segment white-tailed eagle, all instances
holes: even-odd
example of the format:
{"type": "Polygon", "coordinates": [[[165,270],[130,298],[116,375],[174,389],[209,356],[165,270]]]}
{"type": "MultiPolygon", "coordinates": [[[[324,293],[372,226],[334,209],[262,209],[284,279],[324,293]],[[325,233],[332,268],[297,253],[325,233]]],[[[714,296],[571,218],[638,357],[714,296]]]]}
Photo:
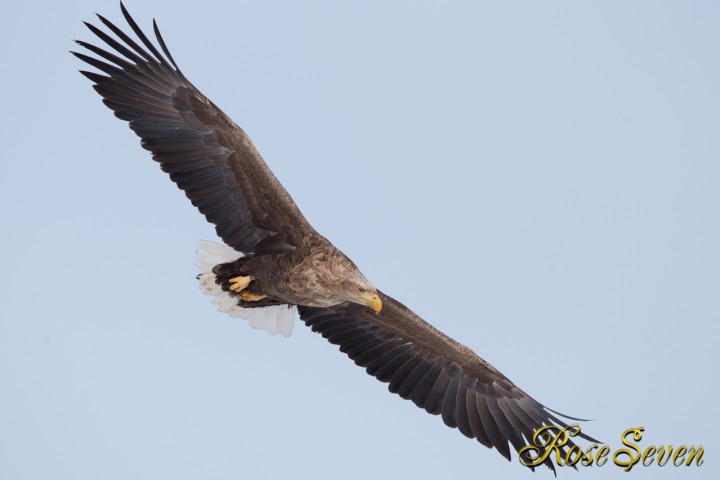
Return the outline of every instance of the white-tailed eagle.
{"type": "MultiPolygon", "coordinates": [[[[82,71],[118,118],[126,121],[158,164],[214,226],[225,245],[204,242],[199,251],[202,289],[215,296],[215,302],[224,310],[272,332],[288,335],[297,312],[305,324],[328,340],[371,375],[388,384],[389,390],[434,415],[440,415],[445,424],[510,458],[510,447],[518,451],[530,442],[535,431],[544,425],[566,426],[559,414],[536,401],[473,351],[440,332],[395,299],[377,290],[348,258],[310,225],[258,153],[247,134],[190,82],[176,65],[154,22],[154,32],[162,53],[146,36],[121,4],[123,15],[141,44],[99,14],[98,18],[116,37],[86,22],[87,27],[105,44],[104,49],[82,41],[76,42],[97,56],[73,53],[102,73],[82,71]]],[[[550,456],[545,464],[555,470],[550,456]]]]}

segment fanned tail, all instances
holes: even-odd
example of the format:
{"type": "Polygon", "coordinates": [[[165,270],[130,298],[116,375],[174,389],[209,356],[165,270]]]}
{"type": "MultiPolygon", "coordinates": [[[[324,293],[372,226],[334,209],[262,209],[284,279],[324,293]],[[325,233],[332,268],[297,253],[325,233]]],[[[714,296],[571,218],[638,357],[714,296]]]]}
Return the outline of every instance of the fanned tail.
{"type": "Polygon", "coordinates": [[[212,270],[216,265],[234,261],[243,256],[243,254],[226,245],[204,240],[203,239],[197,251],[198,257],[196,265],[200,272],[197,278],[200,282],[200,288],[204,293],[213,297],[213,302],[219,310],[227,313],[236,318],[247,320],[252,328],[264,330],[271,334],[281,334],[287,337],[292,333],[297,310],[294,306],[281,305],[253,308],[243,308],[238,305],[238,300],[223,290],[216,282],[216,277],[212,270]]]}

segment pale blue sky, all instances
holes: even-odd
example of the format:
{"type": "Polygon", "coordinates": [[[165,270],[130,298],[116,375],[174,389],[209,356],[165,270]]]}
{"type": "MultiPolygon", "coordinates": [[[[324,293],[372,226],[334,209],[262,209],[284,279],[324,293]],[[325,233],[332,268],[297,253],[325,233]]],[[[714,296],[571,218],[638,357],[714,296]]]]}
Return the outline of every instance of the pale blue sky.
{"type": "MultiPolygon", "coordinates": [[[[564,413],[597,419],[583,429],[617,449],[624,429],[645,426],[642,444],[704,444],[707,462],[701,467],[637,467],[628,475],[613,465],[560,472],[561,478],[718,478],[717,349],[720,315],[720,5],[716,2],[607,1],[525,2],[284,2],[128,0],[127,6],[143,29],[156,17],[172,53],[189,79],[249,132],[264,157],[313,225],[355,260],[369,279],[445,332],[478,352],[537,400],[564,413]]],[[[83,65],[68,53],[73,38],[94,39],[81,23],[96,11],[122,24],[118,1],[17,2],[4,6],[0,32],[3,46],[0,206],[4,268],[0,283],[0,479],[504,478],[531,478],[515,459],[511,463],[393,394],[301,323],[289,339],[272,337],[215,310],[195,284],[195,251],[201,238],[215,239],[213,230],[151,160],[126,125],[115,118],[77,70],[83,65]]],[[[545,468],[532,478],[551,478],[545,468]]]]}

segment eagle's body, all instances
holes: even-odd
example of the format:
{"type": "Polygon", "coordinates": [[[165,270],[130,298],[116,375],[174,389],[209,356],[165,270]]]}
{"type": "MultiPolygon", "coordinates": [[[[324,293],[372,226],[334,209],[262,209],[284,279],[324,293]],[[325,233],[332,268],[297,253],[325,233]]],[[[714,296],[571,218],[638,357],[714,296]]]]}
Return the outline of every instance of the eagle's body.
{"type": "MultiPolygon", "coordinates": [[[[352,272],[360,272],[350,259],[321,236],[316,235],[303,238],[300,246],[290,252],[270,253],[250,256],[216,266],[213,271],[222,285],[232,278],[240,276],[250,276],[253,280],[249,287],[253,293],[267,296],[260,305],[272,304],[305,305],[315,307],[329,307],[346,301],[345,297],[338,294],[337,286],[352,272]]],[[[239,300],[239,304],[247,309],[259,306],[255,302],[239,300]]]]}
{"type": "MultiPolygon", "coordinates": [[[[302,321],[334,344],[377,379],[388,383],[390,391],[443,418],[444,423],[511,459],[509,444],[518,452],[542,425],[565,423],[468,348],[443,334],[396,300],[376,290],[350,259],[314,230],[260,156],[246,133],[186,79],[170,54],[155,24],[154,28],[163,56],[122,7],[123,14],[144,47],[102,16],[99,20],[116,35],[116,39],[90,24],[86,24],[114,53],[84,42],[77,42],[103,60],[75,52],[76,56],[105,73],[83,72],[118,118],[126,120],[161,167],[213,225],[225,246],[204,242],[200,250],[201,286],[222,310],[272,332],[289,334],[296,308],[302,321]]],[[[554,469],[551,458],[544,463],[554,469]]]]}

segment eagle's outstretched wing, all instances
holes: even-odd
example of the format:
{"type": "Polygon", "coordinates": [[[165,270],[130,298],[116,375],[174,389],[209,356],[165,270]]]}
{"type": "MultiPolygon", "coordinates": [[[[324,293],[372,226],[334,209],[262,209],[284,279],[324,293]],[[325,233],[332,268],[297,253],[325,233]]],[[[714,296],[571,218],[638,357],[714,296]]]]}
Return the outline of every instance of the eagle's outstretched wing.
{"type": "Polygon", "coordinates": [[[117,40],[91,24],[85,23],[115,54],[83,41],[76,42],[103,59],[102,60],[77,52],[73,54],[106,74],[81,71],[95,83],[94,87],[118,118],[129,121],[129,126],[142,140],[142,146],[152,152],[154,158],[208,220],[215,225],[218,236],[237,251],[264,253],[292,250],[304,236],[314,232],[289,195],[264,162],[246,133],[186,79],[173,60],[155,24],[154,31],[164,55],[149,41],[121,3],[123,15],[146,49],[139,45],[120,29],[99,14],[100,21],[116,35],[117,40]]]}
{"type": "MultiPolygon", "coordinates": [[[[517,451],[529,444],[536,430],[544,425],[568,426],[559,416],[564,416],[547,408],[520,389],[501,373],[471,350],[437,330],[395,299],[379,292],[384,307],[379,314],[357,304],[347,303],[325,308],[298,307],[301,317],[305,323],[332,343],[338,345],[354,362],[380,381],[389,383],[388,389],[433,414],[442,416],[444,423],[490,448],[495,447],[507,460],[511,458],[509,444],[517,451]]],[[[551,455],[544,463],[554,471],[551,455]]],[[[596,441],[580,431],[579,436],[590,441],[596,441]]],[[[574,445],[570,440],[565,449],[574,445]]]]}

